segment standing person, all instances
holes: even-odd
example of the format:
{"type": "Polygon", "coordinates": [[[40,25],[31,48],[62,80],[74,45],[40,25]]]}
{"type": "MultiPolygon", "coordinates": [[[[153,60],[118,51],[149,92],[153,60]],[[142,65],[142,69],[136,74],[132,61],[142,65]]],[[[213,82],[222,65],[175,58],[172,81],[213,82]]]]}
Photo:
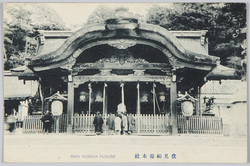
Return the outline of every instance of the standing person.
{"type": "Polygon", "coordinates": [[[170,135],[172,131],[170,130],[172,129],[171,124],[171,117],[170,113],[167,113],[166,116],[166,123],[165,121],[166,125],[166,130],[168,134],[169,135],[170,135]]]}
{"type": "Polygon", "coordinates": [[[121,113],[122,119],[122,133],[121,131],[122,135],[126,135],[128,132],[128,121],[126,113],[121,113]]]}
{"type": "Polygon", "coordinates": [[[122,118],[121,120],[122,117],[118,114],[116,114],[116,116],[114,120],[115,133],[116,135],[120,135],[121,133],[121,126],[122,118]]]}
{"type": "Polygon", "coordinates": [[[52,114],[48,109],[46,113],[41,119],[41,120],[43,123],[43,131],[48,134],[50,131],[51,133],[51,128],[53,120],[52,114]]]}
{"type": "Polygon", "coordinates": [[[107,118],[108,132],[109,135],[113,135],[114,133],[115,128],[114,124],[114,120],[115,118],[114,114],[110,113],[108,118],[107,118]]]}
{"type": "Polygon", "coordinates": [[[126,134],[124,133],[128,130],[127,123],[126,108],[126,107],[124,103],[120,103],[117,107],[117,114],[120,115],[122,121],[121,122],[121,135],[126,134]]]}
{"type": "Polygon", "coordinates": [[[128,133],[129,135],[132,134],[135,128],[135,119],[130,112],[128,116],[127,115],[128,123],[128,133]]]}
{"type": "Polygon", "coordinates": [[[96,114],[95,118],[94,119],[93,123],[95,127],[95,131],[96,135],[100,135],[103,131],[102,130],[102,126],[104,122],[102,116],[101,117],[99,110],[96,114]]]}
{"type": "Polygon", "coordinates": [[[7,122],[9,125],[9,129],[8,127],[9,132],[13,132],[15,128],[16,119],[14,115],[12,114],[8,116],[7,118],[7,122]]]}

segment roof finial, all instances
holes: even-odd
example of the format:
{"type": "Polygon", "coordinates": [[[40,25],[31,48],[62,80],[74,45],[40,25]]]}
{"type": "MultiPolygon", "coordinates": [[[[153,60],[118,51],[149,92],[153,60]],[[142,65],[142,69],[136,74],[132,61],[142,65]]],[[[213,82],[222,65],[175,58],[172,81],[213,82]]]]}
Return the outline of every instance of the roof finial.
{"type": "Polygon", "coordinates": [[[120,7],[116,9],[115,10],[115,18],[119,19],[128,18],[130,17],[131,13],[130,14],[129,9],[122,6],[123,7],[120,7]]]}

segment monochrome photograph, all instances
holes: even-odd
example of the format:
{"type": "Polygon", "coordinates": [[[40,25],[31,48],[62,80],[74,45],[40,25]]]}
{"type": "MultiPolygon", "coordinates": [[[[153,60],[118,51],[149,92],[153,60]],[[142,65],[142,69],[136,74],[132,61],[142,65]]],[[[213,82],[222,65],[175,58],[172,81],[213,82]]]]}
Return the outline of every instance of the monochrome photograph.
{"type": "Polygon", "coordinates": [[[247,163],[247,158],[247,52],[247,3],[206,3],[151,3],[3,3],[3,10],[3,95],[3,162],[8,163],[247,163]]]}

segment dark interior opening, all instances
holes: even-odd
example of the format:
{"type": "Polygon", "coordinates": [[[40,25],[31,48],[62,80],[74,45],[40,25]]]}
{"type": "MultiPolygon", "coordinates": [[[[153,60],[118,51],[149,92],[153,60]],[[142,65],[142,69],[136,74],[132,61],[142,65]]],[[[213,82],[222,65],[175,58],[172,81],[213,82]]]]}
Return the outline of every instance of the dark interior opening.
{"type": "MultiPolygon", "coordinates": [[[[120,82],[108,82],[106,89],[106,102],[107,114],[111,113],[115,114],[117,111],[117,107],[122,101],[122,90],[120,82]]],[[[144,82],[140,82],[140,106],[141,114],[153,114],[154,112],[153,87],[153,83],[149,82],[150,83],[144,82]]],[[[75,109],[74,113],[83,114],[87,114],[89,110],[89,82],[88,82],[81,85],[75,89],[75,103],[74,107],[75,109]]],[[[166,88],[165,86],[158,83],[155,83],[156,86],[155,91],[156,92],[155,111],[156,114],[164,114],[170,112],[170,99],[169,88],[166,88]]],[[[138,99],[138,95],[137,82],[124,82],[124,100],[126,107],[128,113],[137,114],[138,99]]],[[[104,93],[103,95],[104,82],[92,82],[91,85],[92,90],[91,99],[91,114],[98,112],[103,113],[103,103],[104,93]]]]}
{"type": "Polygon", "coordinates": [[[129,113],[136,114],[137,110],[137,87],[136,89],[137,84],[135,83],[125,83],[124,90],[125,91],[124,98],[127,111],[127,113],[129,113]]]}
{"type": "Polygon", "coordinates": [[[117,105],[121,103],[122,102],[121,99],[121,90],[120,83],[116,83],[118,82],[114,83],[108,83],[107,90],[107,113],[108,113],[112,112],[111,113],[115,114],[117,110],[117,105]]]}

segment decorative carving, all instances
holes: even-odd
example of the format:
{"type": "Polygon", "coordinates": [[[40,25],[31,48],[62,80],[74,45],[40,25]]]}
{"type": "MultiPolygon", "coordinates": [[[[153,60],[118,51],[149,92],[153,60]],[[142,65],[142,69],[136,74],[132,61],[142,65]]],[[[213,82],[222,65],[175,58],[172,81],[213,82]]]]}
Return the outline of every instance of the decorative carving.
{"type": "Polygon", "coordinates": [[[64,101],[68,99],[66,98],[59,93],[59,90],[58,92],[51,96],[46,98],[45,100],[60,100],[64,101]]]}
{"type": "Polygon", "coordinates": [[[180,102],[185,101],[190,101],[194,103],[196,101],[197,101],[199,100],[195,98],[190,95],[186,92],[185,92],[184,96],[183,94],[179,94],[179,99],[178,97],[177,101],[182,101],[180,102]]]}
{"type": "Polygon", "coordinates": [[[39,32],[39,41],[40,43],[38,44],[43,45],[44,45],[45,41],[44,31],[42,30],[37,31],[39,32]]]}
{"type": "Polygon", "coordinates": [[[132,56],[128,57],[127,56],[126,62],[129,63],[150,63],[148,62],[144,59],[139,58],[137,59],[132,56]]]}
{"type": "Polygon", "coordinates": [[[136,72],[132,75],[139,76],[140,76],[144,75],[144,71],[146,70],[133,70],[136,72]]]}
{"type": "Polygon", "coordinates": [[[99,63],[114,63],[119,62],[119,60],[117,56],[113,56],[109,58],[103,58],[96,62],[99,63]]]}
{"type": "Polygon", "coordinates": [[[164,52],[165,56],[166,54],[169,59],[170,64],[173,66],[175,66],[175,65],[177,61],[177,60],[169,50],[165,49],[161,51],[164,52]]]}
{"type": "Polygon", "coordinates": [[[122,39],[118,39],[116,40],[112,40],[107,44],[109,45],[116,48],[121,49],[126,49],[135,45],[136,45],[136,41],[134,40],[122,39]]]}
{"type": "Polygon", "coordinates": [[[111,18],[106,20],[106,28],[110,30],[119,29],[134,29],[138,27],[139,26],[138,21],[138,19],[132,14],[134,13],[129,12],[127,8],[122,7],[117,9],[116,9],[114,14],[115,18],[111,18]]]}
{"type": "Polygon", "coordinates": [[[73,76],[73,78],[74,84],[78,84],[84,82],[86,82],[90,80],[94,82],[97,81],[103,82],[110,81],[127,82],[133,82],[137,81],[148,82],[164,82],[165,84],[169,83],[170,85],[171,81],[171,77],[165,76],[156,76],[146,75],[142,76],[126,75],[127,76],[121,75],[117,75],[113,74],[109,76],[102,76],[98,74],[97,75],[89,76],[73,76]]]}
{"type": "Polygon", "coordinates": [[[27,58],[31,58],[32,56],[36,55],[37,52],[39,48],[39,44],[37,38],[38,37],[25,37],[26,42],[25,47],[25,53],[27,58]]]}
{"type": "Polygon", "coordinates": [[[68,81],[67,76],[63,76],[61,77],[63,81],[63,82],[67,82],[68,81]]]}
{"type": "Polygon", "coordinates": [[[112,75],[111,70],[99,70],[101,71],[100,74],[102,76],[108,76],[112,75]]]}
{"type": "Polygon", "coordinates": [[[67,65],[61,66],[60,67],[60,68],[65,69],[69,71],[71,71],[74,64],[75,64],[76,60],[76,59],[72,57],[68,59],[67,62],[69,62],[65,64],[67,65]]]}
{"type": "MultiPolygon", "coordinates": [[[[125,63],[150,63],[145,60],[140,58],[137,58],[139,59],[133,57],[131,54],[130,56],[126,56],[124,57],[125,63]]],[[[99,63],[118,63],[120,59],[119,58],[117,55],[114,55],[109,58],[103,58],[96,62],[99,63]]]]}
{"type": "Polygon", "coordinates": [[[161,69],[161,71],[165,73],[167,76],[171,76],[171,70],[169,69],[161,69]]]}
{"type": "Polygon", "coordinates": [[[128,8],[122,7],[118,8],[115,10],[115,18],[119,19],[128,18],[133,16],[133,13],[129,12],[128,8]]]}
{"type": "Polygon", "coordinates": [[[165,82],[161,81],[163,82],[158,82],[161,84],[166,86],[166,88],[170,88],[171,87],[171,83],[167,81],[165,82]]]}
{"type": "Polygon", "coordinates": [[[201,31],[201,35],[200,42],[202,46],[204,46],[206,41],[206,35],[207,31],[206,30],[202,30],[204,31],[201,31]]]}
{"type": "Polygon", "coordinates": [[[82,82],[82,83],[79,83],[75,84],[74,82],[74,88],[79,88],[79,86],[80,84],[84,84],[86,82],[82,82]]]}

